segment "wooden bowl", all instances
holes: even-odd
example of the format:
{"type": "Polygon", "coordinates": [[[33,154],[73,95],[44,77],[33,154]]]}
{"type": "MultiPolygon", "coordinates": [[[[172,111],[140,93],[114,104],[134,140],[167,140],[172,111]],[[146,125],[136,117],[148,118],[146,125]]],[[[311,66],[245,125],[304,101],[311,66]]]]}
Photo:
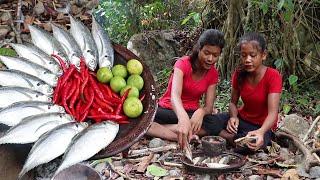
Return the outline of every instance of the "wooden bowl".
{"type": "Polygon", "coordinates": [[[205,136],[201,138],[201,140],[203,151],[207,156],[216,156],[226,151],[226,140],[223,138],[219,136],[205,136]]]}

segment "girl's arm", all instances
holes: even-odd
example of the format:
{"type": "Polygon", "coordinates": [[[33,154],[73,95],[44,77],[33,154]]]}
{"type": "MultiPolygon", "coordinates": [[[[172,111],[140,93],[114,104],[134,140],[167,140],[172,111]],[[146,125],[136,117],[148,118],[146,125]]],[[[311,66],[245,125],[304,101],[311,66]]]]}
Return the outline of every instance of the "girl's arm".
{"type": "Polygon", "coordinates": [[[181,148],[184,148],[187,142],[191,137],[192,135],[190,122],[189,117],[183,106],[181,98],[183,83],[183,72],[178,68],[174,68],[173,78],[172,81],[171,98],[171,102],[173,110],[177,116],[178,120],[178,126],[177,130],[178,142],[181,148]]]}
{"type": "Polygon", "coordinates": [[[248,147],[256,150],[260,148],[264,143],[264,134],[269,130],[272,128],[278,117],[278,111],[280,99],[280,93],[271,93],[269,94],[268,95],[268,114],[262,126],[258,130],[252,131],[248,133],[248,136],[256,136],[257,138],[256,143],[248,143],[248,147]]]}
{"type": "Polygon", "coordinates": [[[229,112],[230,118],[228,122],[227,129],[228,132],[234,134],[236,134],[238,129],[239,122],[238,115],[238,111],[237,106],[240,95],[240,94],[239,90],[232,87],[231,92],[231,100],[229,104],[229,112]]]}
{"type": "Polygon", "coordinates": [[[206,93],[205,105],[195,111],[191,119],[191,126],[193,133],[200,131],[202,125],[203,119],[204,116],[208,114],[212,114],[214,102],[216,98],[216,84],[214,84],[209,86],[208,87],[206,93]]]}

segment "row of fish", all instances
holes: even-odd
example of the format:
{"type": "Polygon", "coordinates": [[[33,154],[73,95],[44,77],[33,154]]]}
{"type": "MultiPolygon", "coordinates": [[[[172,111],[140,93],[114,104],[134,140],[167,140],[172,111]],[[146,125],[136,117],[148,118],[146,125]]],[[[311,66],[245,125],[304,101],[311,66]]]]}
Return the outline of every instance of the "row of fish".
{"type": "Polygon", "coordinates": [[[93,19],[91,32],[82,22],[76,20],[70,16],[71,27],[69,32],[61,28],[56,25],[52,24],[53,35],[43,29],[30,25],[29,27],[32,40],[32,44],[28,43],[18,44],[11,43],[10,45],[17,53],[20,57],[14,57],[0,56],[0,60],[8,69],[4,70],[0,70],[0,123],[11,127],[4,135],[0,137],[0,144],[18,144],[35,143],[30,152],[22,170],[19,175],[19,179],[30,170],[39,165],[50,161],[64,154],[62,162],[56,173],[72,165],[85,160],[93,156],[112,142],[116,136],[119,130],[119,125],[110,121],[106,121],[88,126],[87,122],[77,123],[71,115],[65,113],[64,108],[58,105],[52,104],[52,95],[57,84],[59,77],[63,72],[59,64],[61,60],[68,66],[73,63],[79,70],[80,66],[80,58],[84,58],[86,64],[92,72],[98,67],[112,67],[114,60],[114,54],[111,42],[102,27],[93,19]]]}

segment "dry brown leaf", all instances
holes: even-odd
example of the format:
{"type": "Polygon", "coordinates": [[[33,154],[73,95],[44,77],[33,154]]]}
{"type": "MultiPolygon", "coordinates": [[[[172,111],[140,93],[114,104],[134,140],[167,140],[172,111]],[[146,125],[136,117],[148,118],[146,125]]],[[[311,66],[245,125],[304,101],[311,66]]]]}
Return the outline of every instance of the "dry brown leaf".
{"type": "Polygon", "coordinates": [[[270,169],[258,167],[259,168],[255,168],[252,170],[255,170],[257,174],[264,175],[270,175],[276,177],[282,177],[281,172],[279,169],[270,169]]]}
{"type": "Polygon", "coordinates": [[[290,169],[286,171],[283,175],[281,179],[282,180],[299,180],[299,176],[298,173],[296,169],[290,169]]]}

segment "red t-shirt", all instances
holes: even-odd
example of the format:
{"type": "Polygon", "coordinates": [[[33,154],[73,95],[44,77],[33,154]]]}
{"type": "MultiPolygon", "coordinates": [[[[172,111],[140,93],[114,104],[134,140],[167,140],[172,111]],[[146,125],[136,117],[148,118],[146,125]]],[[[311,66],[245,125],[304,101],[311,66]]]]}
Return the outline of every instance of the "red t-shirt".
{"type": "MultiPolygon", "coordinates": [[[[193,80],[192,77],[192,68],[189,56],[185,56],[176,61],[174,68],[179,68],[183,73],[183,84],[181,98],[183,106],[185,110],[195,110],[199,108],[199,101],[201,97],[201,95],[207,91],[208,86],[219,83],[218,82],[218,72],[213,65],[209,71],[208,71],[202,79],[198,80],[193,80]]],[[[166,91],[160,99],[159,101],[159,105],[164,108],[172,109],[171,100],[171,94],[172,82],[173,74],[171,74],[168,84],[168,87],[166,91]]]]}
{"type": "MultiPolygon", "coordinates": [[[[268,114],[268,94],[273,93],[281,93],[282,89],[282,78],[279,72],[275,69],[271,68],[267,68],[267,69],[263,77],[258,84],[254,87],[244,80],[240,90],[240,96],[243,102],[243,106],[238,109],[238,112],[241,118],[251,123],[258,125],[262,125],[266,118],[268,114]]],[[[232,87],[239,90],[237,82],[238,73],[236,71],[232,77],[232,87]]],[[[275,125],[276,127],[276,122],[275,125]]]]}

